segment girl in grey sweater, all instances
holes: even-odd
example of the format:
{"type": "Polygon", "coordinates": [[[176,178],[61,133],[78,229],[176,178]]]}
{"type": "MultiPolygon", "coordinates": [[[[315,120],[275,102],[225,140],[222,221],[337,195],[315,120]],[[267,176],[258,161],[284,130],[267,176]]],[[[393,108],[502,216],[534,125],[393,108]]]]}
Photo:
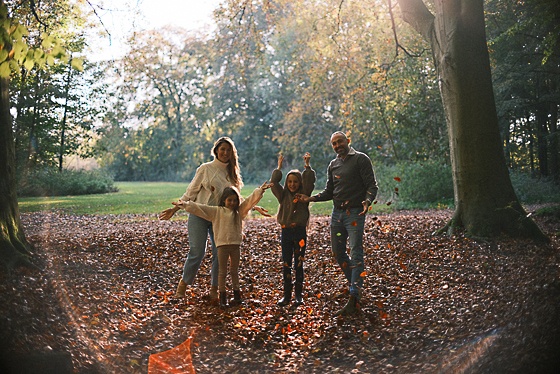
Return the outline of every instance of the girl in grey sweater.
{"type": "Polygon", "coordinates": [[[281,226],[281,237],[283,268],[283,280],[284,296],[277,304],[284,306],[290,304],[293,286],[292,279],[292,264],[295,264],[295,300],[297,305],[303,304],[302,296],[304,276],[304,270],[303,266],[307,241],[306,230],[310,215],[309,210],[309,203],[304,203],[297,198],[297,194],[310,195],[314,189],[316,178],[315,172],[309,164],[311,155],[307,152],[304,156],[305,167],[303,173],[296,169],[288,172],[283,188],[280,184],[282,174],[281,170],[284,159],[282,153],[278,157],[278,167],[273,171],[271,179],[271,190],[279,202],[279,208],[276,219],[281,226]]]}

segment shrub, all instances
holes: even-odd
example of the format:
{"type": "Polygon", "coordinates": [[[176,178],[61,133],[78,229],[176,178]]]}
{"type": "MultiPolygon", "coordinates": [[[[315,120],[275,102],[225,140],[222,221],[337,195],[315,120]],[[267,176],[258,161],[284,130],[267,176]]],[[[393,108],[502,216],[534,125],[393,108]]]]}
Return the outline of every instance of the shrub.
{"type": "Polygon", "coordinates": [[[35,170],[24,176],[19,178],[18,183],[18,196],[24,197],[37,196],[53,196],[74,195],[97,194],[117,191],[112,178],[102,171],[98,170],[86,171],[64,170],[60,173],[57,169],[51,168],[46,168],[35,170]]]}
{"type": "MultiPolygon", "coordinates": [[[[422,205],[430,205],[436,203],[447,203],[452,204],[454,195],[451,166],[442,162],[434,161],[424,162],[406,162],[391,166],[380,165],[375,169],[378,182],[380,188],[378,198],[380,202],[390,201],[392,192],[398,187],[398,199],[407,207],[422,205]],[[399,178],[400,182],[395,181],[395,177],[399,178]]],[[[555,202],[560,202],[560,188],[549,179],[543,178],[537,179],[526,173],[510,171],[510,177],[515,191],[521,203],[528,204],[555,202]]]]}
{"type": "Polygon", "coordinates": [[[393,198],[392,194],[398,194],[397,199],[406,204],[425,204],[452,201],[454,192],[450,165],[436,161],[427,161],[423,162],[405,162],[392,166],[381,166],[376,168],[376,176],[379,186],[378,200],[381,202],[389,201],[393,198]]]}
{"type": "Polygon", "coordinates": [[[556,220],[560,221],[560,205],[548,205],[550,206],[545,206],[541,208],[537,209],[536,214],[538,216],[546,217],[550,217],[556,220]]]}
{"type": "Polygon", "coordinates": [[[510,177],[515,191],[519,200],[523,203],[535,203],[560,202],[560,188],[551,179],[543,178],[533,178],[530,174],[516,171],[510,171],[510,177]]]}

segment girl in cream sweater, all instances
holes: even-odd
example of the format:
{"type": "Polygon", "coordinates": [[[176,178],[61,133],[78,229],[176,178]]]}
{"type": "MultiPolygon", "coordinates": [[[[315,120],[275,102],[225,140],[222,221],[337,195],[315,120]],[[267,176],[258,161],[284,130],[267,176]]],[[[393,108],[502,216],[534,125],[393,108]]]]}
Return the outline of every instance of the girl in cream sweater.
{"type": "Polygon", "coordinates": [[[265,191],[272,185],[265,183],[257,188],[243,201],[237,188],[231,186],[224,189],[219,202],[219,206],[214,206],[188,201],[180,200],[172,204],[213,223],[214,238],[218,252],[218,285],[220,304],[223,308],[227,306],[227,298],[225,285],[225,281],[227,273],[228,258],[230,262],[230,270],[234,295],[234,302],[237,304],[241,303],[241,295],[239,285],[239,276],[238,272],[240,259],[240,246],[242,239],[242,221],[261,199],[265,191]]]}

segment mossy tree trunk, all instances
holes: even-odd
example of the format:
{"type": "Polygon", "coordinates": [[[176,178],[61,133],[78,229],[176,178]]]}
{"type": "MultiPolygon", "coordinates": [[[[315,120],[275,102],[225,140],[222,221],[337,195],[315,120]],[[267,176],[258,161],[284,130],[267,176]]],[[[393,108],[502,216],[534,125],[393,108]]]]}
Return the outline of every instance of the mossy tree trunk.
{"type": "Polygon", "coordinates": [[[422,0],[398,0],[404,19],[408,23],[430,43],[437,71],[449,135],[456,210],[447,228],[452,229],[458,227],[464,228],[468,235],[479,237],[494,237],[502,234],[527,236],[542,240],[548,239],[523,209],[514,191],[506,164],[499,129],[491,76],[490,63],[485,33],[483,0],[434,0],[434,13],[430,12],[422,0]]]}
{"type": "Polygon", "coordinates": [[[15,154],[12,129],[12,120],[10,112],[9,95],[9,78],[0,78],[0,177],[0,262],[9,270],[19,265],[32,266],[28,259],[29,251],[29,245],[27,241],[21,224],[16,193],[15,168],[15,154]]]}

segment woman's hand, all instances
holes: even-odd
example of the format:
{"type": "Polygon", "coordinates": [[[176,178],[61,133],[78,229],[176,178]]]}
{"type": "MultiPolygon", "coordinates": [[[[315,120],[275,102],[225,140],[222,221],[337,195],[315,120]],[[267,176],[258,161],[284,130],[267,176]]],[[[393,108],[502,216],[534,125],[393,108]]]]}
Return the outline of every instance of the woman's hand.
{"type": "Polygon", "coordinates": [[[174,207],[174,208],[165,209],[165,210],[161,212],[158,216],[159,220],[169,220],[175,213],[179,209],[174,207]]]}
{"type": "Polygon", "coordinates": [[[260,187],[263,191],[267,189],[272,187],[274,184],[275,183],[270,183],[267,181],[263,183],[260,187]]]}
{"type": "Polygon", "coordinates": [[[271,217],[272,215],[268,213],[268,210],[260,206],[255,206],[253,209],[258,212],[262,215],[266,217],[271,217]]]}
{"type": "Polygon", "coordinates": [[[182,200],[177,201],[179,202],[172,202],[172,204],[178,209],[182,209],[180,208],[184,209],[186,206],[186,201],[182,200]]]}

